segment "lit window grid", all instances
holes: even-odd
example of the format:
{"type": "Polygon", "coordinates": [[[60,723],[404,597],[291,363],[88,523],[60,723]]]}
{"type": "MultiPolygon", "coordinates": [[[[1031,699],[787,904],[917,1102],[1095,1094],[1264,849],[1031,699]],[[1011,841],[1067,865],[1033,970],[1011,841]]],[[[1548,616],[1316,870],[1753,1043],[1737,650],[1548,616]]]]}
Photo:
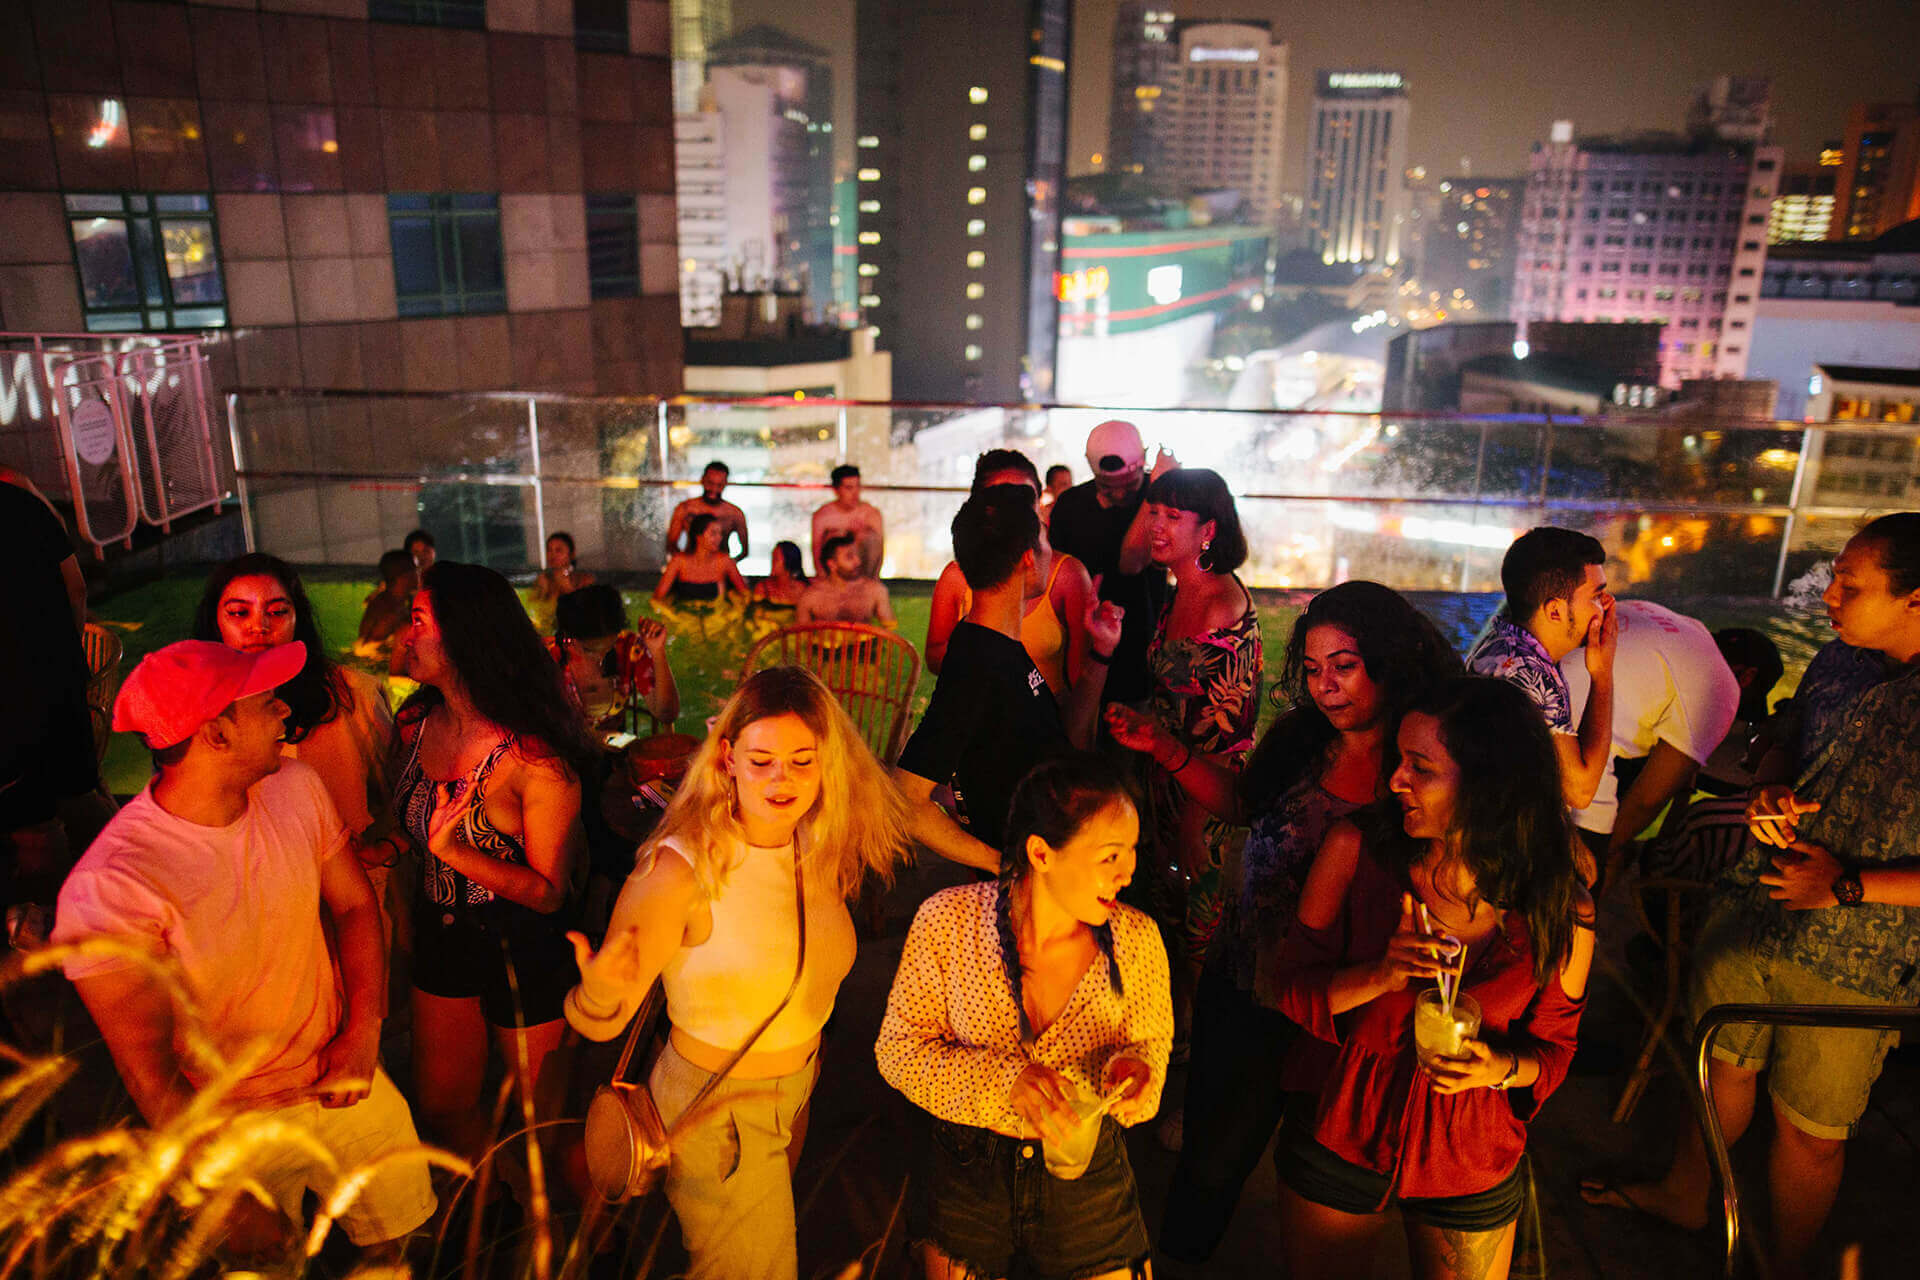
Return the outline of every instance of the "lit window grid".
{"type": "MultiPolygon", "coordinates": [[[[389,231],[407,222],[429,221],[436,241],[435,263],[440,287],[432,292],[397,293],[397,313],[402,317],[498,313],[507,309],[504,276],[505,255],[499,248],[500,216],[497,196],[441,193],[390,193],[388,199],[389,231]],[[484,236],[489,223],[502,273],[500,286],[468,287],[462,242],[463,234],[477,225],[484,236]]],[[[396,252],[396,281],[404,276],[396,252]]]]}
{"type": "Polygon", "coordinates": [[[223,327],[227,324],[223,272],[220,266],[218,231],[211,196],[169,193],[116,193],[108,195],[71,195],[66,198],[70,238],[86,329],[90,332],[162,331],[223,327]],[[134,288],[142,294],[141,303],[89,303],[85,272],[80,265],[77,224],[98,219],[123,223],[125,240],[134,269],[134,288]],[[166,265],[166,233],[169,227],[204,226],[210,250],[215,298],[182,302],[174,296],[174,281],[166,265]]]}

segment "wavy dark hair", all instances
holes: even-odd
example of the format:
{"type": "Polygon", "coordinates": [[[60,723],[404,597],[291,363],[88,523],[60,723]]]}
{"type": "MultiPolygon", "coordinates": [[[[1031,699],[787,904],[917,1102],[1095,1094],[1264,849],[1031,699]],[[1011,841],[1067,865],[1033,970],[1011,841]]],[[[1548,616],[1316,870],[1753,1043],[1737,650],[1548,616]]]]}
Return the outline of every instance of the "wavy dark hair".
{"type": "MultiPolygon", "coordinates": [[[[1558,758],[1540,711],[1515,684],[1490,677],[1465,676],[1445,681],[1415,700],[1406,711],[1431,715],[1438,721],[1439,737],[1458,768],[1458,783],[1446,845],[1474,878],[1476,898],[1522,916],[1533,948],[1536,981],[1543,986],[1571,952],[1579,887],[1572,855],[1573,827],[1563,800],[1558,758]]],[[[1370,852],[1404,881],[1429,851],[1430,842],[1406,836],[1399,805],[1382,802],[1370,808],[1360,820],[1370,852]]]]}
{"type": "Polygon", "coordinates": [[[287,593],[294,610],[294,638],[306,644],[306,660],[300,672],[278,691],[292,712],[287,719],[287,742],[299,742],[316,728],[347,710],[349,695],[320,636],[315,613],[296,570],[289,563],[269,554],[254,552],[232,559],[217,567],[208,578],[193,616],[192,639],[222,643],[218,619],[219,604],[226,589],[237,579],[255,575],[273,577],[287,593]]]}
{"type": "MultiPolygon", "coordinates": [[[[579,773],[586,769],[598,750],[564,692],[560,668],[551,658],[508,580],[490,567],[439,560],[423,574],[423,585],[448,658],[476,709],[490,722],[521,740],[521,749],[530,756],[556,756],[579,773]]],[[[401,708],[401,715],[416,718],[444,699],[441,691],[425,685],[401,708]]]]}
{"type": "Polygon", "coordinates": [[[556,603],[554,631],[557,639],[585,641],[614,636],[628,626],[624,603],[618,589],[609,584],[595,583],[562,596],[556,603]]]}
{"type": "MultiPolygon", "coordinates": [[[[1023,974],[1012,918],[1012,888],[1032,872],[1026,847],[1029,836],[1037,835],[1054,849],[1067,844],[1087,821],[1118,798],[1138,805],[1120,774],[1104,758],[1077,752],[1045,761],[1033,768],[1014,789],[1004,832],[996,907],[996,920],[1003,961],[1018,1012],[1022,1040],[1029,1043],[1035,1038],[1023,1002],[1023,974]]],[[[1125,994],[1110,922],[1093,930],[1107,961],[1111,985],[1116,994],[1125,994]]]]}
{"type": "Polygon", "coordinates": [[[1230,573],[1245,563],[1249,549],[1231,492],[1224,479],[1214,470],[1203,468],[1180,468],[1162,475],[1148,486],[1144,501],[1195,514],[1201,522],[1214,521],[1215,529],[1211,544],[1198,558],[1199,567],[1210,573],[1230,573]]]}
{"type": "Polygon", "coordinates": [[[1286,708],[1262,737],[1249,758],[1237,784],[1243,813],[1259,812],[1306,776],[1315,775],[1325,766],[1337,732],[1308,694],[1304,662],[1308,634],[1318,626],[1333,625],[1355,638],[1368,677],[1381,688],[1387,732],[1380,775],[1381,789],[1399,761],[1393,734],[1406,707],[1440,682],[1463,673],[1461,660],[1435,625],[1398,592],[1374,582],[1356,579],[1318,593],[1294,622],[1279,679],[1271,695],[1286,708]]]}
{"type": "Polygon", "coordinates": [[[706,529],[718,521],[718,516],[702,513],[691,516],[687,523],[685,535],[688,554],[697,549],[700,537],[706,529]]]}
{"type": "Polygon", "coordinates": [[[779,541],[773,548],[773,556],[784,564],[790,578],[803,582],[809,581],[804,566],[804,557],[797,543],[790,541],[779,541]]]}

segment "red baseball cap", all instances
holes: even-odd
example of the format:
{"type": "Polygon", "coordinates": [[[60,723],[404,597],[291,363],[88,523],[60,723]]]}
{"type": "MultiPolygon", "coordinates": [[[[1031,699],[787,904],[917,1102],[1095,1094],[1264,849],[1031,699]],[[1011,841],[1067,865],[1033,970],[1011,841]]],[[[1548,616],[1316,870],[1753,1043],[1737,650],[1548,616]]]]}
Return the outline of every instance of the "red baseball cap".
{"type": "Polygon", "coordinates": [[[277,688],[292,679],[305,666],[305,643],[296,641],[257,653],[245,653],[216,642],[185,640],[167,646],[143,658],[126,678],[115,701],[112,727],[115,731],[140,733],[150,749],[159,750],[182,743],[238,699],[277,688]]]}

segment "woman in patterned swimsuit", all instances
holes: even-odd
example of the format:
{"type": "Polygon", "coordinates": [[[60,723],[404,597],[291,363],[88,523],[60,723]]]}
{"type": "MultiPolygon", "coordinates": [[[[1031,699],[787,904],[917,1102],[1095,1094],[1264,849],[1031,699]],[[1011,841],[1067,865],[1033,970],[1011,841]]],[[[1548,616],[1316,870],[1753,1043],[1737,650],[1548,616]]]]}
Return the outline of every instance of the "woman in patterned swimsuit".
{"type": "Polygon", "coordinates": [[[584,872],[579,778],[594,749],[562,689],[561,678],[505,577],[479,566],[439,561],[427,570],[412,605],[405,672],[422,686],[397,715],[401,766],[395,801],[402,824],[422,854],[414,901],[413,1016],[415,1098],[432,1138],[470,1158],[482,1153],[491,1130],[480,1096],[492,1038],[513,1075],[529,1069],[533,1078],[519,1083],[539,1098],[540,1071],[562,1036],[562,1001],[577,977],[565,931],[578,875],[584,872]]]}

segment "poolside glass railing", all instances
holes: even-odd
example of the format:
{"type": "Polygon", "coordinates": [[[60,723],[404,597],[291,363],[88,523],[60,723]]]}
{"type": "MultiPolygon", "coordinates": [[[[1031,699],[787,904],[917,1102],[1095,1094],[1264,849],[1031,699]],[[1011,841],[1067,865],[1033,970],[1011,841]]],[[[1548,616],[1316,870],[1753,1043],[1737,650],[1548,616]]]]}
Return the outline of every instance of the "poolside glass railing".
{"type": "Polygon", "coordinates": [[[747,513],[753,543],[747,571],[760,573],[775,540],[806,542],[810,512],[827,499],[827,472],[843,459],[861,466],[867,495],[887,518],[886,576],[930,579],[950,557],[949,522],[983,449],[1018,447],[1042,467],[1063,461],[1085,480],[1084,437],[1097,421],[1125,415],[1187,465],[1217,468],[1236,492],[1253,553],[1241,576],[1255,586],[1315,586],[1364,575],[1404,589],[1496,590],[1500,554],[1517,531],[1544,521],[1589,530],[1610,549],[1619,586],[1774,594],[1812,563],[1832,554],[1865,516],[1910,505],[1919,435],[1909,426],[1828,426],[1668,417],[1585,419],[860,403],[235,390],[226,399],[237,481],[252,542],[303,563],[368,566],[416,525],[434,530],[443,556],[476,560],[512,573],[537,568],[547,532],[571,532],[583,564],[610,572],[651,572],[663,562],[666,518],[713,459],[732,468],[727,496],[747,513]]]}

